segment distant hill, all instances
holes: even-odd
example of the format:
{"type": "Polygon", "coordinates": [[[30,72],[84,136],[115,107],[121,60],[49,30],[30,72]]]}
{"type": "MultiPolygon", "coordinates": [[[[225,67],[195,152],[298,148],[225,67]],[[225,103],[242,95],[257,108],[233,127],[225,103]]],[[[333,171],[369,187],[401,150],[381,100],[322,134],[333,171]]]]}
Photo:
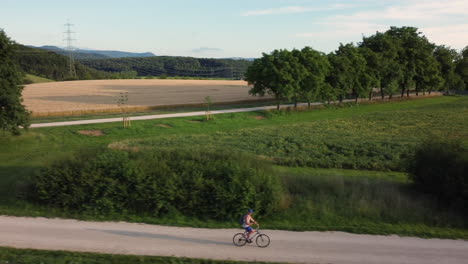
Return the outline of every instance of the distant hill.
{"type": "MultiPolygon", "coordinates": [[[[120,51],[102,50],[75,49],[74,54],[75,59],[79,60],[84,59],[94,59],[115,58],[138,57],[152,57],[156,55],[150,52],[140,53],[126,52],[120,51]]],[[[62,55],[66,55],[68,52],[60,47],[52,46],[43,46],[39,47],[32,47],[36,48],[48,50],[56,52],[62,55]]]]}
{"type": "Polygon", "coordinates": [[[255,59],[256,58],[252,58],[236,57],[230,57],[228,58],[224,58],[227,59],[239,60],[254,61],[255,59]]]}
{"type": "MultiPolygon", "coordinates": [[[[59,54],[54,51],[34,48],[29,47],[17,44],[17,50],[15,58],[21,68],[25,73],[53,80],[60,81],[73,79],[69,73],[69,61],[67,57],[59,54]]],[[[81,63],[75,62],[76,75],[76,79],[97,79],[118,78],[118,73],[114,74],[97,70],[83,65],[81,63]]]]}
{"type": "Polygon", "coordinates": [[[102,71],[112,72],[133,71],[137,72],[137,76],[170,76],[187,77],[210,78],[242,79],[247,69],[253,62],[246,60],[224,59],[214,59],[186,57],[158,56],[152,57],[128,58],[114,58],[94,60],[81,60],[80,63],[89,67],[102,71]]]}
{"type": "MultiPolygon", "coordinates": [[[[100,51],[80,49],[74,52],[75,62],[75,67],[77,71],[78,79],[128,78],[139,76],[153,76],[211,78],[242,79],[247,69],[252,63],[251,59],[238,58],[226,59],[217,59],[167,56],[156,56],[151,53],[136,53],[116,51],[100,51]],[[110,56],[122,56],[117,58],[110,56]]],[[[68,64],[67,51],[59,47],[53,46],[43,46],[38,48],[19,45],[20,51],[17,57],[18,61],[25,72],[34,75],[54,80],[64,80],[69,79],[69,68],[68,64]]]]}

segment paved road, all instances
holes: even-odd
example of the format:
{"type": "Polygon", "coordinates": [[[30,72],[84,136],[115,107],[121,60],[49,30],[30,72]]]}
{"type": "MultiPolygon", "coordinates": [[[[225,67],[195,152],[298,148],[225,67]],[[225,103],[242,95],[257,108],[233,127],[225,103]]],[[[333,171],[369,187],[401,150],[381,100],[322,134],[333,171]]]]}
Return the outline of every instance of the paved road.
{"type": "Polygon", "coordinates": [[[259,248],[253,244],[238,248],[232,244],[232,235],[241,230],[235,229],[200,229],[117,222],[87,222],[72,220],[0,216],[0,246],[54,250],[60,250],[143,255],[171,256],[228,260],[267,261],[277,261],[303,263],[346,263],[355,264],[374,263],[385,264],[408,263],[466,264],[468,259],[468,241],[412,238],[393,236],[376,236],[351,234],[340,232],[296,232],[268,230],[263,231],[271,237],[271,245],[266,248],[259,248]]]}

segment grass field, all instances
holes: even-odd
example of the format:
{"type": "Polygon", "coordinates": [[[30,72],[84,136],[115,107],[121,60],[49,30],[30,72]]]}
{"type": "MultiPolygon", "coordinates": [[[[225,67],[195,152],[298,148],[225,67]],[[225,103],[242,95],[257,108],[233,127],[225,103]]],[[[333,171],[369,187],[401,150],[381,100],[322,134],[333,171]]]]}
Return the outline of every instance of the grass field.
{"type": "Polygon", "coordinates": [[[37,116],[92,114],[96,112],[122,112],[117,103],[121,93],[128,93],[128,100],[125,104],[126,110],[147,110],[151,107],[174,105],[195,105],[204,103],[204,98],[210,96],[213,102],[235,102],[259,99],[248,95],[249,88],[246,82],[242,81],[214,80],[187,80],[134,79],[130,80],[97,80],[41,83],[26,85],[23,93],[24,103],[27,109],[37,116]]]}
{"type": "Polygon", "coordinates": [[[276,228],[294,230],[339,230],[360,233],[409,235],[428,237],[461,238],[468,239],[468,223],[461,213],[449,208],[442,208],[432,199],[411,189],[404,173],[400,173],[405,155],[417,144],[428,137],[443,136],[463,139],[464,144],[468,143],[468,97],[440,97],[429,99],[367,105],[353,105],[301,112],[258,112],[220,115],[208,123],[201,118],[179,118],[133,122],[131,128],[125,130],[120,123],[51,128],[33,129],[19,137],[13,137],[5,133],[0,136],[0,214],[71,217],[85,219],[122,220],[152,223],[212,227],[235,227],[235,220],[222,222],[199,220],[176,214],[158,218],[141,215],[113,215],[109,216],[83,215],[35,205],[25,201],[26,189],[30,179],[37,169],[60,157],[71,154],[78,149],[105,146],[128,149],[169,148],[196,148],[231,149],[249,152],[289,167],[275,167],[284,184],[287,197],[283,203],[283,209],[274,216],[259,219],[265,228],[276,228]],[[78,134],[83,130],[100,130],[103,136],[93,136],[78,134]],[[371,169],[375,171],[364,171],[355,169],[371,169]]]}
{"type": "Polygon", "coordinates": [[[56,82],[53,80],[49,79],[33,75],[30,74],[26,74],[25,78],[25,83],[30,84],[45,83],[52,82],[56,82]]]}
{"type": "Polygon", "coordinates": [[[57,264],[105,264],[109,263],[116,264],[128,264],[132,263],[149,264],[164,264],[168,263],[175,264],[219,264],[224,263],[231,264],[256,263],[260,264],[266,262],[252,262],[230,261],[224,261],[200,259],[179,258],[173,257],[134,256],[126,255],[114,255],[106,254],[84,253],[61,251],[32,250],[28,249],[17,249],[2,247],[0,247],[0,263],[10,264],[34,264],[38,263],[57,264]]]}

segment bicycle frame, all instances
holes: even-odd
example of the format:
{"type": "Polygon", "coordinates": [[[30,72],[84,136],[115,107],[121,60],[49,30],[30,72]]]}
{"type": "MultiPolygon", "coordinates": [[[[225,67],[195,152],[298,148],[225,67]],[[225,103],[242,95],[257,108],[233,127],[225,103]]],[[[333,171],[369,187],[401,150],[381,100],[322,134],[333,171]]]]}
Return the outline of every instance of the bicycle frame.
{"type": "MultiPolygon", "coordinates": [[[[261,233],[259,231],[259,225],[257,224],[256,223],[257,227],[258,228],[254,229],[254,232],[252,236],[248,238],[252,240],[259,235],[261,235],[261,233]]],[[[248,231],[244,231],[243,235],[247,240],[247,236],[245,236],[249,233],[248,231]]]]}

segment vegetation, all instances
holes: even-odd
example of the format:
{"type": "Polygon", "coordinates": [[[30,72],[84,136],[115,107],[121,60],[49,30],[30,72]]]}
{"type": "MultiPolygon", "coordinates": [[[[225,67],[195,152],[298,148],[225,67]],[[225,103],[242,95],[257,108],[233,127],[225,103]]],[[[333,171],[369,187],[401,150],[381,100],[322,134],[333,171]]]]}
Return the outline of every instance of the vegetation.
{"type": "MultiPolygon", "coordinates": [[[[165,153],[171,149],[198,149],[226,153],[234,152],[249,156],[253,154],[264,160],[272,160],[280,164],[320,166],[324,164],[332,169],[274,167],[273,171],[279,176],[284,185],[282,197],[274,214],[267,216],[260,213],[257,217],[263,227],[296,230],[338,230],[361,233],[410,235],[427,237],[468,238],[466,217],[457,209],[442,206],[431,196],[414,189],[405,174],[387,170],[398,170],[414,148],[426,138],[440,135],[460,139],[465,145],[468,139],[466,117],[467,98],[451,96],[427,99],[378,104],[350,105],[346,107],[330,107],[316,111],[292,111],[245,113],[218,115],[208,122],[204,122],[202,116],[198,118],[178,118],[162,120],[135,121],[130,129],[123,129],[118,123],[65,127],[35,129],[19,137],[1,136],[0,169],[0,213],[14,215],[71,217],[83,219],[122,220],[163,224],[208,227],[236,227],[236,218],[220,220],[214,219],[201,219],[195,215],[175,210],[156,216],[151,213],[125,211],[117,214],[88,211],[84,212],[71,211],[49,204],[39,204],[25,201],[34,175],[45,168],[52,168],[56,162],[81,150],[98,152],[101,148],[109,147],[118,155],[133,157],[149,155],[144,153],[165,153]],[[93,137],[76,133],[83,130],[101,130],[104,136],[93,137]],[[347,168],[373,168],[376,172],[334,169],[341,166],[347,168]]],[[[139,160],[131,158],[128,164],[135,164],[139,160]]],[[[97,163],[90,163],[86,169],[79,166],[83,171],[97,163]]]]}
{"type": "Polygon", "coordinates": [[[415,192],[409,183],[405,174],[392,172],[388,173],[350,170],[297,168],[282,168],[278,169],[283,181],[287,196],[286,200],[287,208],[268,220],[268,224],[280,229],[299,230],[338,230],[357,233],[378,234],[397,234],[426,237],[468,238],[468,232],[466,222],[466,216],[457,208],[448,209],[443,207],[432,197],[419,192],[415,192]]]}
{"type": "Polygon", "coordinates": [[[33,75],[29,74],[26,74],[23,80],[23,84],[43,83],[49,82],[53,82],[54,80],[49,79],[33,75]]]}
{"type": "Polygon", "coordinates": [[[175,264],[219,264],[223,263],[230,264],[242,264],[255,263],[260,264],[263,262],[252,262],[230,261],[225,260],[221,261],[217,260],[195,259],[170,257],[148,256],[115,255],[108,254],[84,253],[61,251],[34,250],[28,249],[17,249],[4,247],[0,247],[0,262],[7,264],[34,264],[38,263],[57,264],[105,264],[109,263],[114,264],[127,264],[131,263],[148,264],[164,264],[168,263],[175,264]]]}
{"type": "Polygon", "coordinates": [[[468,89],[468,46],[464,48],[459,57],[458,55],[456,62],[455,61],[456,67],[455,72],[460,76],[463,81],[465,85],[465,88],[468,89]]]}
{"type": "Polygon", "coordinates": [[[132,78],[136,77],[136,74],[128,71],[112,73],[105,72],[96,70],[85,66],[75,61],[75,67],[77,76],[70,76],[69,65],[69,60],[66,56],[60,55],[52,51],[47,51],[40,49],[32,48],[17,44],[15,44],[16,52],[15,50],[14,59],[22,71],[29,74],[57,81],[61,81],[77,79],[83,80],[98,79],[109,79],[132,78]]]}
{"type": "Polygon", "coordinates": [[[418,189],[433,195],[442,202],[445,206],[455,208],[464,208],[463,212],[467,213],[468,197],[468,147],[463,145],[460,140],[446,139],[436,139],[425,140],[416,150],[413,156],[409,158],[409,166],[408,171],[411,173],[410,178],[418,189]]]}
{"type": "Polygon", "coordinates": [[[3,30],[0,30],[0,108],[0,129],[4,131],[8,131],[14,134],[20,134],[19,125],[27,129],[29,125],[29,113],[22,104],[22,95],[21,95],[23,88],[20,84],[21,84],[23,76],[13,58],[15,50],[14,43],[8,38],[3,30]]]}
{"type": "MultiPolygon", "coordinates": [[[[450,107],[446,104],[436,104],[420,105],[414,102],[419,108],[404,107],[400,104],[394,105],[381,105],[382,108],[387,107],[393,111],[364,113],[371,106],[358,106],[351,104],[344,108],[332,108],[314,114],[310,113],[300,115],[285,111],[279,112],[262,112],[261,116],[275,122],[277,119],[278,125],[219,131],[215,133],[199,133],[191,134],[180,137],[172,135],[162,136],[158,138],[138,139],[134,140],[128,139],[121,143],[131,147],[152,147],[156,149],[167,147],[180,148],[191,146],[200,147],[204,146],[215,147],[220,145],[227,148],[263,156],[278,164],[290,166],[306,166],[311,167],[401,171],[405,169],[404,163],[410,152],[422,138],[432,135],[466,136],[464,118],[466,98],[451,101],[450,107]],[[363,113],[349,116],[350,113],[363,113]],[[306,116],[315,120],[307,120],[306,116]],[[446,123],[450,119],[450,125],[446,123]]],[[[407,106],[411,106],[412,102],[407,102],[407,106]]]]}
{"type": "Polygon", "coordinates": [[[134,71],[139,76],[161,76],[162,78],[178,76],[180,77],[213,78],[242,79],[247,68],[252,63],[247,60],[221,59],[212,59],[185,57],[156,56],[154,57],[122,58],[118,58],[85,60],[79,60],[82,64],[100,71],[113,72],[123,72],[134,71]]]}
{"type": "Polygon", "coordinates": [[[400,90],[401,97],[410,95],[410,91],[417,94],[435,91],[463,90],[468,88],[465,84],[467,75],[466,48],[460,55],[455,51],[444,46],[437,46],[431,42],[414,27],[392,27],[384,33],[379,32],[369,37],[364,37],[362,42],[357,45],[350,43],[345,45],[341,44],[337,50],[327,55],[321,54],[310,48],[306,48],[301,51],[276,50],[268,54],[263,54],[262,58],[256,59],[247,71],[245,80],[252,85],[251,94],[262,96],[266,94],[273,95],[278,102],[278,107],[281,100],[305,101],[310,102],[311,98],[324,102],[329,102],[337,99],[341,102],[344,98],[362,98],[369,97],[370,101],[374,94],[374,89],[378,89],[382,98],[389,96],[390,98],[400,90]],[[326,74],[325,83],[320,82],[310,83],[312,76],[318,76],[326,74]],[[314,65],[304,60],[305,54],[315,54],[314,65]],[[309,92],[303,93],[306,88],[309,92]]]}
{"type": "Polygon", "coordinates": [[[115,215],[126,214],[147,215],[158,217],[174,212],[193,217],[221,220],[232,219],[243,208],[255,208],[261,215],[268,215],[277,209],[281,193],[279,181],[269,168],[268,163],[249,156],[223,151],[183,150],[161,151],[140,151],[136,152],[105,149],[94,149],[90,151],[82,151],[70,157],[55,162],[50,166],[41,170],[33,180],[33,188],[29,195],[31,200],[67,210],[94,214],[115,215]]]}

